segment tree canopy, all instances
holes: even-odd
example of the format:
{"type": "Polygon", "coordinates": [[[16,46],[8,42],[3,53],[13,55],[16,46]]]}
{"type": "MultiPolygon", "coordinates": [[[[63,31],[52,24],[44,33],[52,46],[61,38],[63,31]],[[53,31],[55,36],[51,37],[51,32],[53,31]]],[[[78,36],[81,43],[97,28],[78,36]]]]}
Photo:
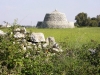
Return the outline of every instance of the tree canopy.
{"type": "Polygon", "coordinates": [[[100,26],[100,15],[95,16],[97,17],[91,17],[93,18],[88,17],[87,13],[82,12],[82,13],[77,14],[75,17],[76,23],[75,24],[81,27],[85,26],[96,27],[100,26]]]}

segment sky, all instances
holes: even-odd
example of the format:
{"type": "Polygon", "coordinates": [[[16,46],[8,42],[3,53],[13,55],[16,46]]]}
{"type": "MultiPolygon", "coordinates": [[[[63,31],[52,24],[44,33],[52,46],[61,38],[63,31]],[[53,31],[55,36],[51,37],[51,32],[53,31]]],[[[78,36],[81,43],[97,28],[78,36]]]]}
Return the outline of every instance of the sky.
{"type": "Polygon", "coordinates": [[[79,13],[83,12],[88,14],[89,17],[97,17],[95,16],[100,15],[100,0],[0,0],[0,24],[3,24],[3,21],[5,21],[11,24],[14,22],[14,19],[18,19],[18,23],[21,25],[33,25],[31,26],[35,25],[34,26],[36,25],[38,21],[43,21],[46,13],[50,13],[54,11],[56,9],[61,12],[66,14],[67,20],[73,22],[75,22],[75,16],[79,13]]]}

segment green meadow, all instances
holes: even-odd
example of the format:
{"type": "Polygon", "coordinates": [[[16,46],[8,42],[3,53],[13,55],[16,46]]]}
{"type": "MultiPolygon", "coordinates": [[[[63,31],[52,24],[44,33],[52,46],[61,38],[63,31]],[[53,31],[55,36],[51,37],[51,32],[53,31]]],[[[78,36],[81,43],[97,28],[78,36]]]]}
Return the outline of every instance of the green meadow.
{"type": "Polygon", "coordinates": [[[31,28],[27,28],[28,31],[33,32],[40,32],[44,33],[45,38],[49,37],[50,36],[54,37],[56,41],[57,42],[61,43],[65,43],[68,47],[79,47],[83,45],[84,44],[86,44],[92,41],[99,43],[100,43],[100,28],[98,27],[85,27],[81,28],[75,28],[69,29],[71,28],[61,29],[41,29],[31,28]]]}
{"type": "MultiPolygon", "coordinates": [[[[80,47],[84,44],[86,44],[92,41],[97,42],[95,43],[100,44],[100,27],[84,27],[82,28],[73,28],[59,29],[45,29],[31,28],[27,28],[27,31],[32,32],[40,32],[44,33],[45,38],[50,37],[50,36],[55,38],[56,42],[57,42],[62,45],[65,45],[62,47],[68,47],[73,48],[71,47],[76,48],[80,47]]],[[[0,28],[2,30],[6,32],[7,32],[9,28],[0,28]]]]}

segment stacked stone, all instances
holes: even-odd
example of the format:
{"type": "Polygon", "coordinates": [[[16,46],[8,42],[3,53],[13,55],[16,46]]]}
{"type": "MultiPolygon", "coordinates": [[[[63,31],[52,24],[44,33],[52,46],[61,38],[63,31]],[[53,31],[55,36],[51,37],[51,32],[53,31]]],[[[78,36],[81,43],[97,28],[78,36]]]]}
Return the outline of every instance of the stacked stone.
{"type": "Polygon", "coordinates": [[[41,25],[42,28],[73,28],[74,27],[74,23],[71,23],[67,21],[66,16],[64,13],[59,12],[56,10],[51,13],[47,13],[45,16],[44,20],[41,25]]]}

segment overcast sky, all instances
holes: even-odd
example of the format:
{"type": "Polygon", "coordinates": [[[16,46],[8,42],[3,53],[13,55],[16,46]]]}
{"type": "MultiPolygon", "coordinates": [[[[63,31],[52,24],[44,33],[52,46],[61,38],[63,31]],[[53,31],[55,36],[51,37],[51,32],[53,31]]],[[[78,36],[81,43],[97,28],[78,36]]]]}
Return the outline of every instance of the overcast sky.
{"type": "Polygon", "coordinates": [[[4,21],[8,21],[6,22],[13,23],[14,21],[14,19],[18,19],[18,23],[22,25],[36,25],[38,21],[43,21],[44,17],[46,13],[49,13],[55,10],[56,9],[61,12],[65,13],[68,21],[72,21],[75,22],[75,17],[78,13],[83,12],[87,13],[89,15],[87,16],[93,17],[97,17],[95,16],[100,15],[100,0],[0,0],[0,24],[4,23],[2,22],[4,21]]]}

